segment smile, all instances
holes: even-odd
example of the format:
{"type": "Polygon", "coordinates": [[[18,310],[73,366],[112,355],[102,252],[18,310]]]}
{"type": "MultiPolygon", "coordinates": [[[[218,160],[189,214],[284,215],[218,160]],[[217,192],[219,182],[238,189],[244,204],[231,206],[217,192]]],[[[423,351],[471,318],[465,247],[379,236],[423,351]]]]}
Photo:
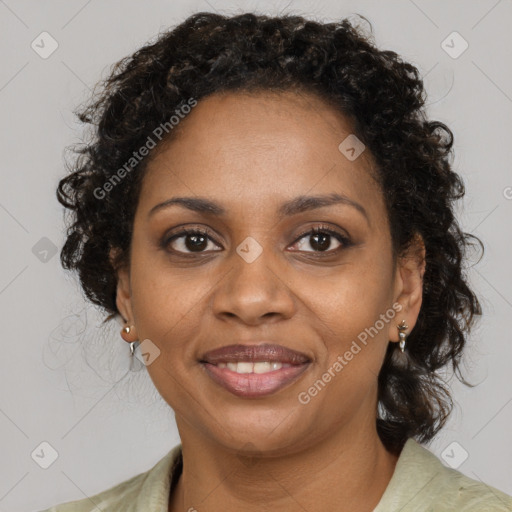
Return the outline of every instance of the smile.
{"type": "Polygon", "coordinates": [[[260,343],[227,345],[207,352],[200,358],[199,362],[206,373],[214,382],[238,397],[249,398],[255,398],[267,396],[277,392],[299,378],[310,365],[311,359],[308,355],[278,344],[260,341],[260,343]]]}
{"type": "Polygon", "coordinates": [[[242,361],[237,362],[230,362],[226,363],[220,362],[216,365],[219,368],[227,368],[232,371],[241,374],[248,374],[252,373],[261,374],[271,372],[280,369],[284,367],[290,367],[291,365],[287,363],[272,361],[250,362],[242,361]]]}
{"type": "Polygon", "coordinates": [[[213,381],[236,396],[244,398],[253,398],[264,397],[275,393],[299,378],[304,372],[309,367],[310,363],[296,364],[283,363],[274,361],[251,362],[240,361],[236,362],[212,364],[205,362],[201,363],[207,374],[213,381]]]}

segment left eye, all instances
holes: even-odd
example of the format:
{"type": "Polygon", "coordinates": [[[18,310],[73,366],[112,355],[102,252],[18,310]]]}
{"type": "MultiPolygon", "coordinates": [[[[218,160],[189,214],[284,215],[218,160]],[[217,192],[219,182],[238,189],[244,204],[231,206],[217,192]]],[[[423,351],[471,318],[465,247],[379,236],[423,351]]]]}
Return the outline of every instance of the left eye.
{"type": "MultiPolygon", "coordinates": [[[[314,228],[300,236],[296,243],[299,243],[299,246],[303,247],[305,243],[309,243],[310,246],[313,247],[313,251],[304,251],[307,252],[331,252],[336,251],[340,246],[349,246],[349,240],[344,236],[337,232],[324,228],[314,228]],[[328,250],[331,244],[333,238],[339,243],[338,247],[328,250]],[[306,242],[301,242],[303,240],[306,242]]],[[[302,247],[298,250],[303,250],[302,247]]]]}

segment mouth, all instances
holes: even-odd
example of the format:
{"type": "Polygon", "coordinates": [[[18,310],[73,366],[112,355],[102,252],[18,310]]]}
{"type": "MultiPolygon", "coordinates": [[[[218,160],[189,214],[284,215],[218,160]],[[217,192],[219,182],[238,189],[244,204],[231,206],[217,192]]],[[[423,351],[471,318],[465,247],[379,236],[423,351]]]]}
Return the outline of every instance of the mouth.
{"type": "Polygon", "coordinates": [[[286,387],[299,378],[307,369],[312,361],[307,355],[279,345],[263,343],[259,345],[231,345],[205,353],[199,361],[209,377],[216,383],[237,396],[245,398],[252,398],[263,397],[274,393],[286,387]]]}

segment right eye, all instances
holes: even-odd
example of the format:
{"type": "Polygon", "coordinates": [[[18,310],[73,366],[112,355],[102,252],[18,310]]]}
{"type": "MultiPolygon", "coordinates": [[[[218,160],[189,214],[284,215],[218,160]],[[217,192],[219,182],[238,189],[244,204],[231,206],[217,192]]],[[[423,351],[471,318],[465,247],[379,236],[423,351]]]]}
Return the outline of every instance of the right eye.
{"type": "Polygon", "coordinates": [[[203,253],[208,245],[208,241],[214,241],[213,240],[208,231],[198,228],[189,228],[187,229],[183,229],[177,233],[165,237],[162,243],[163,248],[167,250],[171,246],[171,251],[184,254],[203,253]]]}

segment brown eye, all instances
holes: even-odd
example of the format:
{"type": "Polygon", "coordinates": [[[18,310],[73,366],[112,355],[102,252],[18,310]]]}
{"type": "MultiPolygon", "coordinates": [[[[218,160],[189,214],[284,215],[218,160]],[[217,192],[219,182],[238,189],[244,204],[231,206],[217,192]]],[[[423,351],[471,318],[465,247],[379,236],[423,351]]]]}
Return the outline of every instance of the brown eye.
{"type": "MultiPolygon", "coordinates": [[[[179,232],[166,237],[162,241],[161,246],[166,250],[184,255],[205,253],[213,251],[215,246],[220,247],[215,241],[208,231],[197,228],[191,229],[183,229],[179,232]],[[211,241],[210,250],[208,248],[211,241]]],[[[298,251],[309,252],[318,254],[325,253],[332,254],[341,248],[350,246],[351,242],[348,237],[338,232],[326,227],[319,226],[309,230],[301,234],[294,244],[299,246],[298,251]],[[333,239],[338,242],[337,246],[332,249],[333,239]],[[305,248],[309,243],[311,250],[305,248]]]]}
{"type": "Polygon", "coordinates": [[[172,251],[185,254],[205,252],[208,246],[208,242],[213,240],[207,232],[198,228],[194,229],[185,229],[167,238],[163,241],[163,245],[166,249],[171,246],[172,251]]]}
{"type": "Polygon", "coordinates": [[[341,247],[347,247],[351,245],[350,239],[340,233],[328,228],[316,227],[302,234],[295,243],[300,245],[298,250],[302,250],[306,252],[313,252],[320,253],[325,252],[329,253],[336,252],[341,247]],[[333,238],[338,242],[338,246],[333,248],[332,247],[333,238]],[[308,243],[312,249],[312,250],[303,249],[308,243]]]}

